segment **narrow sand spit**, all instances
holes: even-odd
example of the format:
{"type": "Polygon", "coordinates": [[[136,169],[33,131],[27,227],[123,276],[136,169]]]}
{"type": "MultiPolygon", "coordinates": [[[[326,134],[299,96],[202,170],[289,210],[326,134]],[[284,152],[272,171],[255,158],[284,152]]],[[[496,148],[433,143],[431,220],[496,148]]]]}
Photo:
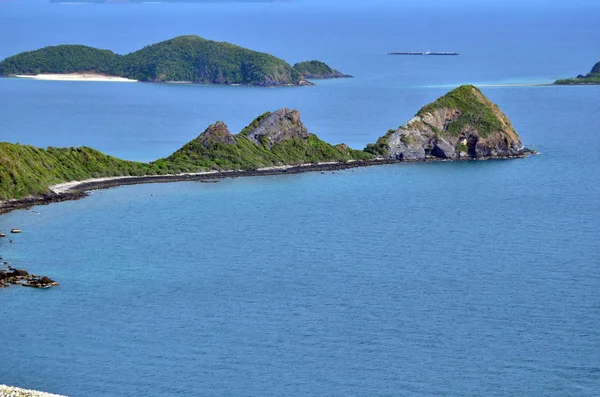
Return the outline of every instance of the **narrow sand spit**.
{"type": "MultiPolygon", "coordinates": [[[[51,191],[58,194],[67,192],[72,189],[85,184],[101,182],[112,181],[116,181],[139,178],[151,178],[154,176],[118,176],[116,177],[111,177],[95,178],[79,181],[73,181],[50,186],[51,191]]],[[[209,175],[218,173],[218,171],[208,171],[206,172],[193,173],[173,174],[169,174],[157,176],[154,177],[165,177],[188,176],[198,176],[209,175]]],[[[223,172],[226,173],[227,171],[223,172]]]]}
{"type": "Polygon", "coordinates": [[[27,75],[15,75],[15,77],[21,78],[25,78],[37,80],[65,81],[83,81],[106,82],[137,82],[137,80],[130,79],[121,77],[104,75],[91,73],[72,73],[70,74],[49,74],[27,75]]]}
{"type": "Polygon", "coordinates": [[[0,397],[66,397],[58,395],[42,392],[37,391],[18,388],[4,385],[0,385],[0,397]]]}
{"type": "MultiPolygon", "coordinates": [[[[96,178],[78,181],[74,181],[53,185],[48,188],[54,193],[59,194],[65,193],[82,185],[92,184],[101,182],[116,181],[125,181],[129,179],[140,179],[147,178],[148,180],[157,179],[173,178],[189,176],[197,177],[200,176],[205,176],[209,177],[218,174],[224,176],[235,173],[245,173],[241,170],[230,170],[226,171],[210,171],[194,173],[170,174],[161,175],[131,176],[123,176],[96,178]]],[[[312,167],[316,165],[308,163],[306,164],[277,166],[265,167],[257,169],[256,172],[282,171],[292,169],[300,169],[303,167],[312,167]]],[[[329,165],[344,164],[336,161],[329,162],[322,162],[315,164],[318,166],[327,166],[329,165]]],[[[354,163],[356,160],[351,160],[346,163],[354,163]]]]}

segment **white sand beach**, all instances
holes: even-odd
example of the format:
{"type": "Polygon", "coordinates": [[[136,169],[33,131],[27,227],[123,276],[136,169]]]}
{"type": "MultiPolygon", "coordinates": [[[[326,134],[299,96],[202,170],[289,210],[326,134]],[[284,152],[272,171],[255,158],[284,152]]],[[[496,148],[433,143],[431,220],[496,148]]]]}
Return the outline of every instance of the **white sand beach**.
{"type": "Polygon", "coordinates": [[[69,74],[49,74],[27,75],[15,75],[15,77],[21,78],[25,78],[37,80],[62,81],[82,81],[105,82],[137,82],[137,80],[130,79],[121,77],[104,75],[91,73],[71,73],[69,74]]]}
{"type": "MultiPolygon", "coordinates": [[[[188,176],[198,177],[199,176],[210,176],[216,174],[224,175],[242,172],[242,173],[246,172],[242,170],[224,170],[222,171],[210,171],[190,173],[155,175],[126,176],[122,176],[95,178],[77,181],[71,181],[50,186],[49,188],[53,193],[58,194],[66,193],[82,185],[94,183],[113,181],[119,181],[131,179],[146,179],[149,181],[167,178],[176,178],[188,176]]],[[[280,171],[291,169],[302,169],[303,167],[320,166],[334,165],[343,163],[336,161],[332,161],[328,162],[320,162],[316,164],[308,163],[293,165],[272,166],[255,169],[259,172],[280,171]]],[[[344,163],[352,163],[356,162],[355,160],[351,160],[344,163]]]]}
{"type": "Polygon", "coordinates": [[[0,397],[65,397],[59,395],[42,392],[37,391],[18,388],[4,385],[0,385],[0,397]]]}
{"type": "MultiPolygon", "coordinates": [[[[81,185],[92,183],[123,180],[141,178],[148,178],[148,179],[165,177],[200,176],[209,175],[219,173],[219,171],[207,171],[205,172],[176,174],[154,175],[130,176],[102,177],[104,178],[94,178],[78,181],[73,181],[50,186],[49,189],[53,192],[58,194],[65,193],[81,185]]],[[[234,171],[221,171],[222,175],[234,171]]]]}

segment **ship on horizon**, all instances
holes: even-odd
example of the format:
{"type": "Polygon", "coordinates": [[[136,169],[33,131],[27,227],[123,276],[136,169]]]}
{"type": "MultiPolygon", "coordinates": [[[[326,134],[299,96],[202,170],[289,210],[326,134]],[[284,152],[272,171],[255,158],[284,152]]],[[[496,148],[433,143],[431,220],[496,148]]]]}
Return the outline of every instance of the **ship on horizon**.
{"type": "Polygon", "coordinates": [[[424,52],[389,52],[388,55],[459,55],[459,53],[457,52],[436,52],[426,51],[424,52]]]}

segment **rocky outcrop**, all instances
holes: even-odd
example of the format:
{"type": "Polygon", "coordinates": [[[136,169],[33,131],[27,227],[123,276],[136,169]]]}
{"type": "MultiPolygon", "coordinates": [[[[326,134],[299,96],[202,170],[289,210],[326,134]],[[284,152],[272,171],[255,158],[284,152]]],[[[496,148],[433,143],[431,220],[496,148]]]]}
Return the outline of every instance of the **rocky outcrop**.
{"type": "Polygon", "coordinates": [[[216,144],[219,143],[230,145],[235,145],[236,141],[233,135],[229,131],[227,125],[223,122],[219,121],[211,125],[200,135],[196,139],[207,149],[216,144]]]}
{"type": "Polygon", "coordinates": [[[367,146],[366,150],[385,159],[394,159],[402,161],[421,161],[429,159],[447,159],[451,160],[518,157],[531,152],[522,145],[520,138],[504,113],[475,87],[470,85],[456,88],[434,102],[424,107],[407,123],[395,130],[391,130],[375,144],[367,146]]]}
{"type": "Polygon", "coordinates": [[[48,277],[29,274],[27,271],[20,269],[16,269],[8,266],[7,270],[0,269],[0,288],[5,287],[11,284],[25,286],[35,288],[46,288],[58,286],[58,283],[48,277]]]}
{"type": "Polygon", "coordinates": [[[299,111],[284,108],[269,114],[262,118],[255,127],[245,132],[246,138],[255,143],[272,149],[274,145],[280,142],[294,138],[299,138],[303,140],[307,139],[310,135],[301,120],[299,111]]]}

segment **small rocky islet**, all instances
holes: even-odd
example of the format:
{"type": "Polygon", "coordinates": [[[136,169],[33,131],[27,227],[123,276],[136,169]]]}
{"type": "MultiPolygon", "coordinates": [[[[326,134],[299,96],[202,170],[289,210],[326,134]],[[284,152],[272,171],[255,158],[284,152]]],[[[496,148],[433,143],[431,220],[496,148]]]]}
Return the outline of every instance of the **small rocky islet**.
{"type": "MultiPolygon", "coordinates": [[[[60,284],[46,276],[42,276],[31,274],[26,270],[14,268],[9,262],[2,257],[0,257],[0,289],[12,285],[17,285],[34,288],[46,288],[58,286],[60,284]]],[[[10,233],[17,234],[21,233],[20,229],[12,229],[10,233]]],[[[0,233],[0,239],[5,240],[6,233],[0,233]]],[[[11,239],[7,242],[12,243],[11,239]]]]}
{"type": "Polygon", "coordinates": [[[7,270],[0,268],[0,288],[6,287],[10,285],[17,285],[34,288],[46,288],[58,286],[60,284],[46,276],[41,276],[29,274],[27,271],[20,269],[16,269],[8,265],[6,269],[7,270]]]}

